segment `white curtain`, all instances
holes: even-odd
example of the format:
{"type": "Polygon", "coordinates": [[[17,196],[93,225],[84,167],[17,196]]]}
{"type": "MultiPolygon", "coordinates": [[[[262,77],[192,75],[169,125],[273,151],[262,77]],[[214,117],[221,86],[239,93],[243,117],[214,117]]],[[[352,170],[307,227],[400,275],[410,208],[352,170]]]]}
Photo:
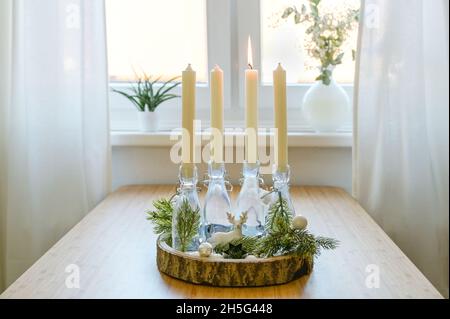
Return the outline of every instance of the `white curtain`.
{"type": "Polygon", "coordinates": [[[364,11],[360,34],[358,70],[356,78],[355,108],[354,187],[355,196],[373,217],[418,267],[443,294],[448,297],[449,209],[449,90],[449,67],[448,0],[367,0],[363,5],[364,11]]]}
{"type": "Polygon", "coordinates": [[[12,31],[9,62],[0,69],[10,68],[8,98],[2,98],[0,124],[4,134],[1,166],[1,191],[2,239],[3,275],[7,286],[13,281],[75,224],[110,191],[110,163],[107,66],[104,4],[102,0],[13,0],[11,10],[12,31]]]}
{"type": "Polygon", "coordinates": [[[5,263],[4,253],[5,249],[5,237],[6,233],[5,230],[6,218],[5,214],[6,206],[6,178],[6,124],[5,120],[6,116],[6,109],[10,102],[10,79],[11,75],[10,70],[11,50],[12,0],[0,0],[0,293],[4,287],[5,263]]]}

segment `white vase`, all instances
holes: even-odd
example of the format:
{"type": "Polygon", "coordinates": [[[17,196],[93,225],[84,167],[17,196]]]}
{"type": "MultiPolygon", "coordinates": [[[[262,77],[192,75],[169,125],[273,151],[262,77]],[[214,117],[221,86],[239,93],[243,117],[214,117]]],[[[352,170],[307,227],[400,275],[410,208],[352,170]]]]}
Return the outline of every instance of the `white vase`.
{"type": "Polygon", "coordinates": [[[332,78],[330,85],[326,85],[319,81],[312,85],[306,93],[303,99],[303,112],[310,125],[318,132],[334,132],[341,127],[346,121],[348,117],[350,109],[350,103],[348,95],[340,85],[332,78]]]}
{"type": "Polygon", "coordinates": [[[141,132],[142,131],[149,132],[153,132],[158,131],[159,127],[159,125],[158,114],[155,112],[138,112],[138,119],[141,132]]]}

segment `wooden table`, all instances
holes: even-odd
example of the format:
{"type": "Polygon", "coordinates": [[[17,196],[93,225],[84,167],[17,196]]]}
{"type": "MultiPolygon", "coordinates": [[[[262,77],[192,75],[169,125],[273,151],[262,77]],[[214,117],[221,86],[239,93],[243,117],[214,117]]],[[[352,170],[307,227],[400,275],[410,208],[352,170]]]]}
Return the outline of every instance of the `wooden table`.
{"type": "Polygon", "coordinates": [[[155,263],[155,236],[152,231],[152,226],[146,219],[145,211],[156,198],[171,196],[175,187],[165,186],[127,186],[113,193],[80,222],[1,295],[2,298],[443,298],[423,275],[358,204],[354,199],[341,189],[325,187],[292,187],[291,192],[296,210],[308,218],[311,230],[318,235],[331,236],[341,241],[340,247],[333,251],[326,251],[316,260],[315,267],[311,275],[284,285],[259,288],[218,288],[193,285],[160,274],[155,263]],[[76,273],[79,268],[80,288],[68,288],[66,284],[76,273]],[[379,288],[367,286],[366,281],[376,285],[368,276],[375,276],[379,269],[379,288]]]}

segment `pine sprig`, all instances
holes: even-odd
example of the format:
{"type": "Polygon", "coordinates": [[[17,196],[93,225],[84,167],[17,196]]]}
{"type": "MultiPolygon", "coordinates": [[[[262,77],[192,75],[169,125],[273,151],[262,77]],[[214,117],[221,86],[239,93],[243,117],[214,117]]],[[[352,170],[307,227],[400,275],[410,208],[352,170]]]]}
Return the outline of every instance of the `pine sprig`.
{"type": "MultiPolygon", "coordinates": [[[[268,212],[265,225],[266,229],[266,235],[262,237],[255,237],[245,236],[239,239],[234,240],[226,244],[217,245],[214,249],[216,253],[223,254],[231,258],[243,258],[247,255],[254,255],[263,258],[286,255],[295,255],[303,258],[310,259],[320,255],[322,249],[332,250],[338,247],[339,241],[332,238],[318,236],[316,237],[307,230],[301,230],[292,228],[292,222],[293,214],[288,205],[287,201],[282,197],[280,192],[278,192],[278,200],[271,205],[268,212]]],[[[187,199],[184,199],[177,211],[176,229],[180,245],[180,250],[186,251],[193,239],[198,233],[200,225],[200,217],[199,208],[193,210],[187,199]]],[[[174,209],[172,198],[168,199],[159,199],[153,202],[154,209],[147,212],[147,219],[151,221],[154,225],[154,232],[166,238],[168,244],[172,246],[172,228],[174,209]]]]}
{"type": "Polygon", "coordinates": [[[321,237],[317,237],[305,230],[292,229],[292,222],[293,214],[288,205],[287,200],[282,197],[282,193],[277,191],[278,199],[270,207],[267,215],[266,224],[266,235],[259,240],[253,252],[256,255],[264,258],[283,255],[297,255],[306,258],[312,258],[319,255],[321,249],[335,249],[339,242],[331,238],[321,237]]]}
{"type": "Polygon", "coordinates": [[[163,198],[164,199],[158,199],[153,202],[154,210],[147,211],[147,220],[150,220],[154,225],[154,233],[159,235],[170,236],[172,230],[172,226],[173,206],[171,201],[163,198]]]}
{"type": "Polygon", "coordinates": [[[293,215],[291,210],[290,210],[287,202],[282,196],[281,192],[277,191],[278,200],[270,206],[267,216],[265,226],[266,232],[270,233],[283,232],[289,231],[293,215]]]}
{"type": "Polygon", "coordinates": [[[285,255],[296,255],[305,258],[312,258],[320,255],[322,249],[334,249],[338,246],[339,242],[335,239],[324,237],[316,237],[306,230],[299,230],[291,229],[285,233],[278,232],[276,233],[271,233],[261,238],[253,253],[258,256],[264,258],[285,255]]]}
{"type": "Polygon", "coordinates": [[[225,254],[229,255],[230,249],[230,247],[241,247],[242,251],[242,256],[249,254],[253,254],[253,253],[258,245],[259,241],[259,238],[255,237],[247,236],[243,236],[242,238],[233,240],[231,242],[224,244],[219,244],[215,246],[214,251],[219,254],[225,254]]]}
{"type": "Polygon", "coordinates": [[[193,209],[192,208],[188,200],[184,199],[181,204],[176,214],[176,231],[177,233],[181,251],[186,251],[194,237],[196,236],[199,230],[200,224],[200,212],[199,208],[193,209]]]}
{"type": "MultiPolygon", "coordinates": [[[[333,238],[319,236],[315,238],[317,246],[323,249],[330,250],[337,248],[339,245],[339,241],[333,238]]],[[[320,254],[320,248],[317,254],[317,255],[320,254]]]]}

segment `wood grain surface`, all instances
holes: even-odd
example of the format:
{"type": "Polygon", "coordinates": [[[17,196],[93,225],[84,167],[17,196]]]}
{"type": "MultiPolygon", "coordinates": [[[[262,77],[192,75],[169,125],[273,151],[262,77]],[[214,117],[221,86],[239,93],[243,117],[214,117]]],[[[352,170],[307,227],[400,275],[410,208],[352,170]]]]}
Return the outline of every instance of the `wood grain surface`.
{"type": "Polygon", "coordinates": [[[313,267],[313,260],[309,259],[304,259],[297,256],[280,256],[269,258],[247,259],[228,259],[214,257],[204,258],[180,252],[168,246],[165,242],[158,239],[157,248],[157,264],[160,271],[172,277],[192,283],[212,286],[233,287],[254,287],[280,284],[284,284],[298,278],[311,272],[313,267]]]}
{"type": "MultiPolygon", "coordinates": [[[[152,231],[152,226],[146,219],[145,210],[152,207],[152,200],[169,196],[174,192],[175,186],[126,186],[113,193],[100,204],[69,232],[2,294],[0,298],[443,298],[433,286],[351,196],[341,189],[325,187],[292,187],[291,192],[296,211],[308,217],[310,230],[317,235],[329,236],[340,240],[341,246],[333,251],[325,251],[316,259],[312,273],[299,279],[283,285],[253,288],[229,288],[194,285],[166,276],[158,271],[156,263],[156,236],[152,231]],[[79,287],[71,285],[73,277],[79,271],[79,287]]],[[[236,189],[231,196],[236,196],[236,189]]]]}

